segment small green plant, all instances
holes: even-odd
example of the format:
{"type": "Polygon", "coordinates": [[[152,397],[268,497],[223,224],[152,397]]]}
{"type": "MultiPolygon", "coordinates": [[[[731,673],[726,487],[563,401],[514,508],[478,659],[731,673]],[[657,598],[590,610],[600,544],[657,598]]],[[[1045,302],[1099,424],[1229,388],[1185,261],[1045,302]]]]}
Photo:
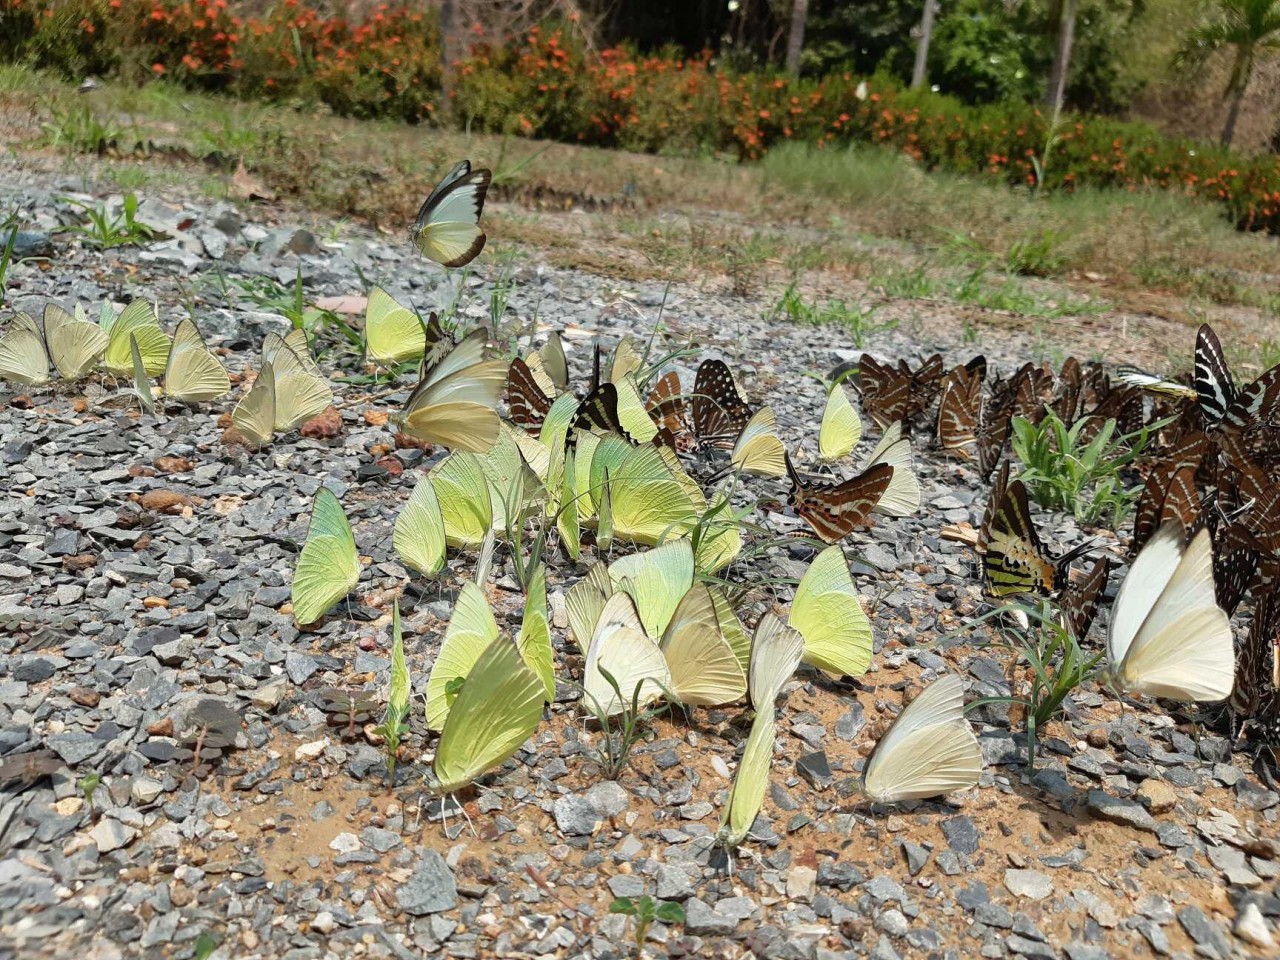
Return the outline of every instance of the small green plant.
{"type": "Polygon", "coordinates": [[[398,599],[393,610],[392,635],[392,650],[387,707],[383,722],[375,731],[382,738],[388,790],[394,788],[396,767],[401,743],[409,729],[407,721],[410,707],[411,680],[405,656],[398,599]]]}
{"type": "Polygon", "coordinates": [[[685,911],[679,903],[667,901],[657,901],[645,894],[637,899],[619,897],[613,900],[609,907],[609,913],[633,917],[635,921],[635,935],[634,939],[638,952],[642,952],[647,931],[655,920],[668,924],[681,923],[685,922],[685,911]]]}
{"type": "Polygon", "coordinates": [[[1020,664],[1025,664],[1026,695],[1019,695],[1015,684],[1012,696],[980,698],[966,705],[966,711],[991,703],[1020,704],[1025,710],[1025,733],[1029,768],[1034,769],[1038,731],[1062,712],[1062,706],[1067,697],[1084,682],[1095,677],[1105,653],[1086,654],[1075,637],[1064,625],[1046,599],[1035,608],[1016,603],[1003,606],[976,619],[962,629],[968,630],[994,618],[1000,625],[1002,637],[989,645],[1008,649],[1013,657],[1013,673],[1020,664]]]}
{"type": "Polygon", "coordinates": [[[73,153],[88,153],[103,152],[115,145],[124,132],[124,128],[107,120],[100,119],[87,104],[82,104],[65,110],[53,105],[50,109],[50,120],[42,124],[44,140],[49,147],[73,153]]]}
{"type": "Polygon", "coordinates": [[[222,297],[231,305],[241,296],[265,311],[275,313],[288,319],[295,329],[301,329],[313,334],[322,329],[335,332],[359,352],[365,351],[363,333],[334,311],[318,308],[310,303],[305,293],[301,265],[296,268],[295,281],[287,286],[268,276],[258,276],[229,278],[219,274],[212,282],[219,286],[222,297]]]}
{"type": "Polygon", "coordinates": [[[219,944],[218,940],[206,932],[202,932],[195,942],[193,956],[193,960],[206,960],[213,955],[219,944]]]}
{"type": "Polygon", "coordinates": [[[877,306],[857,303],[849,304],[842,300],[831,299],[821,303],[808,303],[798,291],[794,282],[783,293],[773,311],[775,317],[782,316],[794,323],[813,326],[834,325],[842,327],[849,333],[857,348],[862,348],[868,334],[894,328],[895,321],[878,324],[870,322],[877,311],[877,306]]]}
{"type": "Polygon", "coordinates": [[[65,198],[84,212],[88,223],[71,228],[80,235],[89,243],[101,249],[148,243],[158,235],[157,231],[137,218],[139,203],[136,194],[130,193],[124,197],[120,213],[116,215],[109,214],[105,205],[91,203],[65,198]]]}
{"type": "MultiPolygon", "coordinates": [[[[1260,368],[1266,371],[1280,362],[1280,341],[1268,339],[1262,342],[1260,346],[1260,368]]],[[[0,260],[0,284],[3,280],[3,262],[0,260]]]]}
{"type": "Polygon", "coordinates": [[[1071,513],[1079,520],[1094,523],[1104,520],[1116,530],[1135,506],[1141,487],[1125,485],[1122,471],[1140,456],[1153,432],[1168,422],[1145,426],[1132,434],[1116,437],[1116,421],[1109,420],[1090,438],[1085,437],[1091,421],[1083,417],[1069,428],[1050,410],[1038,425],[1018,416],[1013,421],[1012,450],[1026,468],[1020,475],[1033,499],[1045,508],[1071,513]]]}
{"type": "Polygon", "coordinates": [[[0,224],[0,231],[3,231],[3,247],[0,251],[0,308],[5,305],[7,298],[7,274],[12,261],[13,253],[15,249],[19,227],[17,212],[16,211],[7,217],[0,224]]]}
{"type": "Polygon", "coordinates": [[[910,269],[893,269],[886,273],[870,277],[867,284],[873,288],[879,288],[886,297],[898,299],[926,299],[934,297],[938,291],[938,285],[928,272],[924,264],[910,269]]]}
{"type": "Polygon", "coordinates": [[[97,790],[101,785],[101,776],[97,772],[93,772],[84,776],[78,781],[78,785],[84,797],[86,804],[89,808],[92,816],[95,821],[97,820],[97,812],[93,804],[93,799],[97,790]]]}
{"type": "Polygon", "coordinates": [[[582,686],[583,701],[600,726],[602,741],[595,751],[604,779],[617,780],[629,764],[632,748],[646,735],[649,721],[667,712],[667,704],[641,708],[640,699],[644,681],[638,681],[629,700],[624,697],[616,679],[607,669],[597,666],[600,672],[624,707],[618,715],[612,717],[597,699],[582,686]]]}
{"type": "Polygon", "coordinates": [[[1036,234],[1018,239],[1011,243],[1005,254],[1005,268],[1008,273],[1042,277],[1054,276],[1062,272],[1069,260],[1060,247],[1062,237],[1051,230],[1043,230],[1036,234]]]}

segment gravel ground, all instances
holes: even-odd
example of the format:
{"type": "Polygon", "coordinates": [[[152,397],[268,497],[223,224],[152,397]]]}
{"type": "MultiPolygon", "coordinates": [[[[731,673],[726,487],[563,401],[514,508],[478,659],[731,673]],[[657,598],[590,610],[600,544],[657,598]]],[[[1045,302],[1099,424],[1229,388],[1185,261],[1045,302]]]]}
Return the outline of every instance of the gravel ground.
{"type": "MultiPolygon", "coordinates": [[[[432,743],[416,731],[394,792],[383,785],[381,755],[360,730],[330,724],[317,702],[323,687],[385,689],[391,601],[408,579],[391,548],[392,525],[418,474],[439,455],[395,449],[383,404],[334,375],[343,420],[340,436],[282,439],[255,456],[224,447],[219,419],[235,401],[150,417],[110,381],[0,399],[0,957],[194,957],[229,958],[623,956],[633,952],[631,920],[607,912],[613,898],[649,895],[684,904],[686,923],[648,929],[655,955],[776,958],[1274,956],[1280,927],[1280,799],[1209,725],[1084,689],[1043,735],[1035,773],[1026,770],[1018,721],[1000,704],[973,714],[988,765],[978,788],[945,801],[871,810],[854,791],[860,763],[910,685],[960,670],[973,698],[1010,692],[1002,652],[942,637],[983,608],[971,552],[938,536],[943,524],[979,520],[986,493],[974,471],[916,442],[925,509],[854,536],[857,582],[873,608],[877,655],[868,675],[843,684],[803,669],[787,688],[769,790],[751,851],[729,863],[711,844],[748,722],[740,705],[660,721],[619,783],[598,782],[590,757],[594,732],[573,717],[567,689],[533,740],[465,802],[474,831],[427,802],[420,780],[432,743]],[[366,564],[350,608],[301,633],[288,613],[289,584],[313,494],[323,482],[342,497],[366,564]],[[96,772],[102,783],[87,799],[78,782],[96,772]],[[229,736],[205,735],[230,712],[229,736]]],[[[141,248],[89,249],[64,231],[84,183],[4,159],[0,173],[48,255],[12,269],[10,306],[39,313],[44,303],[154,296],[169,327],[189,308],[233,372],[254,365],[262,335],[285,324],[242,293],[260,277],[291,285],[301,270],[308,298],[361,294],[363,276],[424,309],[458,302],[462,316],[487,322],[498,294],[505,329],[540,323],[570,330],[571,361],[585,372],[590,334],[648,333],[660,311],[667,337],[737,361],[750,399],[773,404],[789,447],[812,445],[823,392],[811,378],[860,353],[841,330],[791,327],[765,320],[771,303],[655,284],[627,284],[540,265],[536,253],[507,266],[481,261],[463,284],[425,262],[402,241],[346,227],[333,237],[311,217],[269,221],[266,212],[193,198],[146,196],[139,216],[170,236],[141,248]]],[[[867,345],[888,359],[942,350],[950,364],[971,356],[960,318],[944,306],[906,303],[881,311],[904,321],[867,345]]],[[[1123,318],[1104,316],[1062,324],[1058,343],[1017,330],[981,345],[1002,372],[1041,355],[1106,350],[1123,318]]],[[[450,610],[452,576],[404,592],[409,667],[422,684],[450,610]]],[[[564,664],[578,661],[564,637],[563,592],[585,569],[559,560],[550,572],[555,641],[564,664]]],[[[508,563],[494,572],[496,610],[518,622],[521,599],[508,563]]],[[[778,548],[746,575],[797,575],[810,554],[778,548]]],[[[1055,548],[1080,541],[1074,522],[1041,517],[1055,548]]],[[[783,485],[755,482],[743,496],[779,498],[783,485]]],[[[751,615],[787,596],[754,591],[751,615]]],[[[351,367],[333,350],[321,364],[351,367]]]]}

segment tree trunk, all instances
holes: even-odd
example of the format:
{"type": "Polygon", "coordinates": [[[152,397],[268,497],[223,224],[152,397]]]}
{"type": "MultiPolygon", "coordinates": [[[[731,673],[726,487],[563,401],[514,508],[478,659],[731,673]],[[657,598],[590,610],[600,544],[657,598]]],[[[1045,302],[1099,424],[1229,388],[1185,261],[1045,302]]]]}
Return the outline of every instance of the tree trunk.
{"type": "Polygon", "coordinates": [[[927,60],[937,3],[937,0],[925,0],[911,84],[911,88],[915,89],[923,86],[927,78],[927,60]]]}
{"type": "Polygon", "coordinates": [[[1052,119],[1056,123],[1062,110],[1073,45],[1077,6],[1077,0],[1062,0],[1061,12],[1058,29],[1057,42],[1046,94],[1046,103],[1050,110],[1052,119]]]}
{"type": "Polygon", "coordinates": [[[455,63],[459,56],[455,0],[442,0],[440,8],[442,93],[441,106],[441,116],[447,118],[452,115],[453,103],[455,63]]]}
{"type": "Polygon", "coordinates": [[[1221,139],[1221,146],[1231,148],[1240,111],[1246,88],[1242,86],[1231,94],[1230,104],[1221,139]]]}
{"type": "Polygon", "coordinates": [[[1222,146],[1230,147],[1233,141],[1241,107],[1251,76],[1254,64],[1254,51],[1252,45],[1241,45],[1237,51],[1226,94],[1231,100],[1221,139],[1222,146]]]}
{"type": "Polygon", "coordinates": [[[800,72],[805,30],[809,5],[809,0],[793,0],[792,10],[786,57],[786,72],[792,76],[798,76],[800,72]]]}

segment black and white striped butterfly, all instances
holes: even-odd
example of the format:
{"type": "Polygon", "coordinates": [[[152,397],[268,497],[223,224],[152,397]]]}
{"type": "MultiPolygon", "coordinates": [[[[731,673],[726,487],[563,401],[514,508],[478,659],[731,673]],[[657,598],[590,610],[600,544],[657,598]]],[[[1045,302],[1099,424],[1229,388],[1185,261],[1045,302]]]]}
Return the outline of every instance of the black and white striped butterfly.
{"type": "Polygon", "coordinates": [[[461,267],[473,260],[484,248],[487,237],[478,224],[492,176],[488,169],[472,170],[469,161],[463,160],[439,183],[424,202],[410,231],[410,239],[425,256],[447,267],[461,267]]]}

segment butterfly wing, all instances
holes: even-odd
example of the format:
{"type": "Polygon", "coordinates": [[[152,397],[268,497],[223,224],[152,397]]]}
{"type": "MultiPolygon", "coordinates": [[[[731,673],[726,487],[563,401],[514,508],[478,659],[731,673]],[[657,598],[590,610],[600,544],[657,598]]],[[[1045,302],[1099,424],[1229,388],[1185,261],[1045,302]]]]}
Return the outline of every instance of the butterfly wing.
{"type": "Polygon", "coordinates": [[[981,378],[964,366],[957,366],[946,376],[941,388],[937,426],[938,443],[943,449],[964,451],[976,443],[981,394],[981,378]]]}
{"type": "MultiPolygon", "coordinates": [[[[96,324],[74,317],[56,304],[47,304],[44,314],[44,326],[45,340],[54,363],[63,378],[70,381],[80,380],[92,372],[105,352],[109,341],[108,335],[96,324]]],[[[131,372],[131,357],[127,371],[131,372]]],[[[128,344],[126,339],[125,350],[127,356],[128,344]]]]}
{"type": "Polygon", "coordinates": [[[788,499],[794,510],[824,542],[831,544],[838,542],[867,520],[874,508],[890,485],[895,468],[887,464],[880,464],[870,467],[860,475],[837,485],[826,484],[806,485],[792,467],[788,458],[784,461],[792,481],[792,489],[788,499]]]}
{"type": "Polygon", "coordinates": [[[1107,556],[1101,556],[1078,583],[1069,584],[1064,595],[1062,605],[1063,615],[1067,628],[1078,641],[1084,641],[1096,616],[1099,599],[1106,584],[1109,571],[1109,562],[1107,556]]]}
{"type": "Polygon", "coordinates": [[[662,637],[661,647],[671,674],[670,690],[680,702],[691,705],[716,705],[735,701],[747,692],[747,678],[733,648],[720,630],[714,603],[706,585],[696,585],[687,590],[681,599],[662,637]]]}
{"type": "Polygon", "coordinates": [[[154,412],[155,406],[155,400],[136,339],[131,336],[130,343],[134,381],[134,390],[143,408],[149,412],[154,412]]]}
{"type": "Polygon", "coordinates": [[[863,783],[867,794],[874,802],[890,803],[938,796],[975,785],[981,774],[983,759],[979,744],[963,714],[963,685],[955,674],[947,674],[931,683],[900,714],[876,747],[866,766],[863,783]]]}
{"type": "Polygon", "coordinates": [[[694,583],[694,557],[692,547],[688,539],[678,539],[658,546],[653,549],[624,556],[610,564],[608,572],[615,591],[624,587],[631,594],[645,632],[652,638],[662,637],[678,608],[682,598],[694,583]]]}
{"type": "Polygon", "coordinates": [[[466,581],[461,588],[438,654],[430,672],[426,689],[426,720],[429,730],[442,730],[457,693],[452,689],[456,680],[462,680],[464,690],[474,666],[489,645],[499,638],[499,630],[483,590],[473,581],[466,581]]]}
{"type": "Polygon", "coordinates": [[[566,355],[561,337],[558,331],[553,330],[550,334],[546,343],[539,350],[544,366],[557,390],[564,391],[568,389],[569,377],[566,355]]]}
{"type": "Polygon", "coordinates": [[[751,410],[740,395],[729,367],[720,359],[707,359],[700,364],[696,373],[694,394],[690,400],[690,409],[695,435],[699,442],[709,443],[730,441],[741,433],[751,416],[751,410]]]}
{"type": "Polygon", "coordinates": [[[731,464],[742,473],[769,477],[782,476],[785,472],[785,448],[776,433],[776,417],[769,407],[765,406],[758,409],[745,426],[734,445],[731,455],[731,464]]]}
{"type": "Polygon", "coordinates": [[[661,696],[665,687],[670,687],[671,679],[669,668],[657,643],[646,635],[630,595],[619,591],[611,596],[602,610],[587,651],[583,685],[588,700],[593,699],[606,715],[612,716],[629,707],[638,688],[638,703],[643,705],[661,696]],[[606,679],[602,670],[613,676],[621,693],[621,699],[606,679]]]}
{"type": "Polygon", "coordinates": [[[365,354],[368,361],[390,366],[424,356],[427,348],[427,329],[417,314],[402,305],[381,287],[375,285],[369,290],[365,318],[365,354]]]}
{"type": "Polygon", "coordinates": [[[275,378],[275,430],[286,434],[317,416],[333,403],[333,394],[327,382],[314,371],[314,364],[308,352],[306,361],[286,343],[273,353],[272,366],[275,378]]]}
{"type": "Polygon", "coordinates": [[[193,321],[185,317],[179,324],[174,336],[164,371],[164,395],[185,403],[202,402],[214,400],[230,392],[230,381],[225,367],[209,350],[193,321]]]}
{"type": "Polygon", "coordinates": [[[1182,532],[1177,523],[1170,523],[1161,529],[1135,561],[1117,599],[1115,619],[1120,619],[1123,602],[1133,604],[1150,595],[1150,588],[1140,580],[1137,591],[1124,592],[1132,578],[1150,576],[1152,583],[1166,578],[1165,585],[1152,604],[1119,663],[1119,679],[1126,689],[1152,696],[1195,701],[1218,701],[1230,695],[1234,680],[1234,648],[1229,619],[1217,605],[1212,572],[1212,551],[1208,530],[1201,530],[1182,553],[1171,576],[1151,576],[1150,564],[1139,568],[1139,561],[1154,546],[1157,560],[1164,555],[1163,544],[1181,545],[1182,532]]]}
{"type": "Polygon", "coordinates": [[[321,487],[315,497],[308,533],[296,566],[292,587],[293,618],[301,625],[313,624],[354,588],[359,578],[360,566],[356,544],[347,518],[337,497],[327,488],[321,487]]]}
{"type": "Polygon", "coordinates": [[[984,571],[991,594],[1000,597],[1034,594],[1049,595],[1054,589],[1057,570],[1052,559],[1045,550],[1031,519],[1025,485],[1019,480],[1014,480],[1007,487],[990,525],[984,560],[984,571]]]}
{"type": "Polygon", "coordinates": [[[517,638],[517,646],[524,661],[540,679],[544,688],[544,700],[554,701],[555,685],[554,656],[547,613],[546,571],[544,564],[538,564],[529,582],[520,631],[517,638]]]}
{"type": "Polygon", "coordinates": [[[446,267],[461,267],[472,261],[482,251],[487,238],[479,223],[487,190],[493,177],[488,169],[471,170],[469,161],[463,161],[439,184],[423,204],[411,232],[412,241],[424,255],[446,267]]]}
{"type": "Polygon", "coordinates": [[[132,376],[132,365],[130,336],[136,339],[149,377],[161,376],[165,371],[171,348],[171,341],[160,326],[154,305],[146,299],[138,298],[130,302],[108,326],[108,344],[103,356],[103,363],[109,372],[117,376],[132,376]]]}
{"type": "Polygon", "coordinates": [[[249,392],[242,398],[232,412],[232,421],[237,431],[255,448],[261,448],[270,443],[274,435],[276,396],[274,369],[270,363],[265,363],[249,392]]]}
{"type": "Polygon", "coordinates": [[[524,660],[516,646],[507,638],[498,636],[490,642],[475,661],[444,722],[433,768],[443,793],[454,792],[510,758],[535,732],[542,717],[544,689],[543,682],[524,660]]]}
{"type": "Polygon", "coordinates": [[[442,568],[446,557],[445,525],[435,488],[430,477],[424,476],[417,481],[408,501],[396,520],[393,536],[393,548],[406,566],[427,576],[433,576],[442,568]]]}
{"type": "Polygon", "coordinates": [[[890,425],[873,451],[868,462],[868,467],[886,463],[894,468],[894,472],[888,487],[874,508],[875,512],[894,517],[904,517],[915,513],[919,510],[922,500],[920,485],[915,474],[910,441],[904,434],[903,423],[899,421],[890,425]]]}
{"type": "Polygon", "coordinates": [[[1199,328],[1194,351],[1194,385],[1205,421],[1212,425],[1219,423],[1236,399],[1236,387],[1220,342],[1212,327],[1206,323],[1199,328]]]}
{"type": "Polygon", "coordinates": [[[473,547],[481,543],[493,527],[495,514],[491,490],[480,460],[476,455],[465,451],[457,451],[447,456],[431,471],[430,476],[439,504],[444,524],[446,544],[456,547],[473,547]]]}
{"type": "Polygon", "coordinates": [[[790,623],[804,637],[804,661],[837,676],[861,676],[869,668],[872,652],[872,631],[840,546],[832,546],[821,552],[801,578],[789,615],[790,623]]]}
{"type": "Polygon", "coordinates": [[[50,381],[50,367],[44,339],[34,319],[24,313],[18,313],[0,342],[0,378],[37,387],[50,381]]]}

